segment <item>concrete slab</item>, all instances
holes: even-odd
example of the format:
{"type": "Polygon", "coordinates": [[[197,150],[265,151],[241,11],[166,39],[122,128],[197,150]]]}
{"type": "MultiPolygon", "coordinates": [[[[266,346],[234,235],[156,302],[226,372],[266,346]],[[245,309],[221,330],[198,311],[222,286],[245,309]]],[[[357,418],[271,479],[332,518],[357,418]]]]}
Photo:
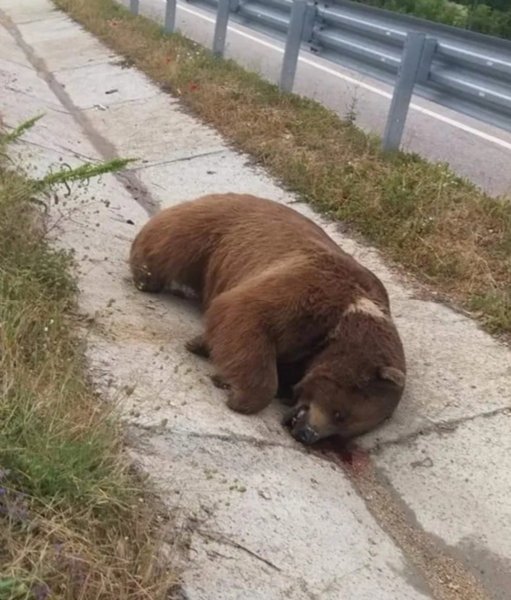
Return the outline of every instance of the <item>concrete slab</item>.
{"type": "Polygon", "coordinates": [[[161,203],[162,207],[192,199],[204,194],[226,192],[234,190],[244,193],[256,193],[267,196],[279,201],[293,201],[292,196],[278,188],[276,184],[267,177],[262,175],[262,171],[250,165],[248,157],[236,153],[224,147],[198,147],[197,156],[193,156],[165,164],[142,168],[138,171],[140,179],[146,184],[154,188],[155,198],[161,203]]]}
{"type": "Polygon", "coordinates": [[[84,163],[85,158],[79,155],[61,150],[51,149],[47,144],[45,139],[45,143],[41,144],[33,142],[27,142],[15,143],[10,146],[9,155],[15,159],[18,164],[23,164],[30,176],[34,178],[39,178],[44,177],[49,171],[54,172],[62,168],[77,167],[84,163]]]}
{"type": "Polygon", "coordinates": [[[225,143],[216,131],[203,125],[184,112],[174,98],[164,93],[144,100],[108,106],[108,111],[85,111],[96,130],[106,137],[119,149],[131,156],[139,156],[149,163],[169,163],[212,154],[226,149],[225,143]],[[139,118],[132,118],[135,114],[139,118]]]}
{"type": "Polygon", "coordinates": [[[6,60],[0,58],[0,89],[14,92],[19,94],[19,102],[27,102],[31,99],[35,99],[40,102],[58,109],[58,103],[43,79],[37,75],[32,66],[6,60]],[[24,96],[28,100],[23,100],[24,96]]]}
{"type": "Polygon", "coordinates": [[[54,18],[60,19],[62,14],[49,0],[38,0],[34,2],[33,0],[0,0],[0,10],[8,11],[9,18],[16,24],[39,20],[43,20],[47,21],[54,18]]]}
{"type": "Polygon", "coordinates": [[[440,304],[418,300],[412,297],[404,301],[396,300],[394,304],[395,317],[407,351],[409,376],[405,398],[392,420],[384,428],[366,437],[365,443],[371,446],[380,442],[400,439],[416,431],[427,430],[433,426],[490,412],[510,405],[509,380],[511,373],[511,358],[508,349],[480,330],[476,323],[440,304]]]}
{"type": "Polygon", "coordinates": [[[23,140],[28,143],[51,151],[52,155],[60,155],[64,157],[75,156],[87,161],[98,160],[99,156],[90,141],[84,138],[80,131],[70,125],[75,121],[70,114],[63,111],[61,106],[59,110],[54,109],[53,105],[45,105],[33,98],[28,98],[15,92],[5,99],[3,107],[4,121],[7,127],[15,127],[34,116],[43,115],[36,125],[23,136],[23,140]]]}
{"type": "Polygon", "coordinates": [[[67,42],[67,46],[68,53],[70,48],[69,43],[73,30],[73,23],[69,21],[65,14],[60,11],[52,14],[51,18],[45,18],[38,20],[17,24],[19,30],[22,36],[26,39],[30,39],[30,46],[35,49],[39,44],[52,40],[60,40],[62,44],[67,42]]]}
{"type": "Polygon", "coordinates": [[[124,68],[117,64],[106,63],[89,65],[76,70],[64,70],[58,73],[58,80],[75,102],[76,106],[81,109],[91,108],[99,104],[107,107],[114,104],[152,98],[163,93],[151,83],[147,77],[131,68],[124,68]]]}
{"type": "Polygon", "coordinates": [[[23,66],[28,66],[28,62],[24,53],[18,46],[12,43],[12,35],[5,29],[0,26],[0,59],[3,61],[8,61],[16,63],[23,66]]]}
{"type": "Polygon", "coordinates": [[[174,498],[176,508],[185,511],[192,537],[192,552],[202,558],[199,563],[200,570],[189,570],[184,577],[190,588],[189,599],[256,600],[276,600],[281,598],[335,600],[342,598],[373,599],[376,591],[378,600],[408,600],[430,597],[422,583],[403,561],[400,555],[372,520],[360,498],[354,494],[348,481],[338,468],[317,458],[284,448],[242,441],[209,439],[206,446],[200,439],[173,434],[147,436],[148,451],[144,455],[143,463],[148,470],[158,474],[157,481],[168,498],[174,498]],[[175,457],[173,461],[158,460],[168,451],[175,457]],[[398,584],[396,572],[403,578],[398,584]]]}
{"type": "Polygon", "coordinates": [[[26,39],[30,39],[32,49],[45,56],[45,63],[48,68],[54,71],[65,69],[75,69],[87,65],[98,63],[107,62],[112,59],[113,54],[96,44],[94,39],[83,32],[77,32],[75,28],[63,14],[59,12],[57,17],[18,25],[20,32],[26,39]],[[69,52],[71,47],[73,51],[69,52]]]}
{"type": "MultiPolygon", "coordinates": [[[[93,358],[92,363],[99,389],[113,401],[122,402],[122,410],[125,420],[145,430],[165,430],[171,435],[188,434],[194,437],[238,437],[256,442],[278,444],[291,447],[296,446],[280,423],[283,409],[277,405],[268,408],[260,415],[260,419],[240,418],[225,408],[225,393],[215,388],[210,378],[214,371],[211,366],[200,364],[195,360],[191,360],[184,348],[184,344],[191,330],[198,327],[198,319],[192,320],[186,308],[173,306],[166,312],[153,305],[144,305],[145,312],[151,311],[151,318],[140,318],[139,314],[126,318],[125,306],[109,287],[109,294],[103,298],[103,311],[96,308],[94,321],[103,336],[93,335],[89,337],[93,358]],[[115,306],[108,307],[108,301],[113,298],[115,306]],[[116,376],[112,382],[112,371],[116,376]]],[[[97,275],[99,269],[94,266],[90,269],[97,275]]],[[[134,303],[129,306],[133,311],[134,303]]]]}
{"type": "Polygon", "coordinates": [[[453,431],[442,435],[434,434],[417,438],[407,444],[385,448],[374,460],[410,509],[421,526],[435,537],[479,576],[491,591],[491,598],[495,600],[509,600],[511,586],[511,408],[508,412],[463,423],[453,431]]]}

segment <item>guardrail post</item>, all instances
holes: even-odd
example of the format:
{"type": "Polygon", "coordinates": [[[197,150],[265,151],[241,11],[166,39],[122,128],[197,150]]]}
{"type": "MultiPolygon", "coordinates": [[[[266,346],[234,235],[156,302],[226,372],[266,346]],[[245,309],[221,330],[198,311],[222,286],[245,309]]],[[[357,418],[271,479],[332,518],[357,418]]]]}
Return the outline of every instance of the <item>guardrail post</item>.
{"type": "Polygon", "coordinates": [[[176,0],[166,0],[166,5],[164,27],[164,31],[167,33],[174,33],[175,29],[176,15],[176,0]]]}
{"type": "Polygon", "coordinates": [[[427,37],[425,41],[422,54],[421,63],[418,70],[417,77],[417,83],[422,83],[426,84],[429,78],[431,67],[433,61],[434,55],[437,49],[438,43],[436,39],[431,37],[427,37]]]}
{"type": "Polygon", "coordinates": [[[408,32],[402,57],[397,80],[394,90],[383,138],[383,151],[399,150],[402,136],[412,94],[419,72],[426,36],[424,33],[414,32],[408,32]]]}
{"type": "Polygon", "coordinates": [[[298,58],[301,44],[304,27],[307,8],[307,0],[294,0],[291,12],[291,17],[282,64],[279,86],[282,92],[291,92],[293,87],[295,77],[298,58]]]}
{"type": "Polygon", "coordinates": [[[130,0],[130,12],[135,15],[138,15],[139,13],[139,0],[130,0]]]}
{"type": "Polygon", "coordinates": [[[213,54],[217,56],[223,56],[225,48],[226,37],[230,8],[230,0],[219,0],[213,42],[213,54]]]}

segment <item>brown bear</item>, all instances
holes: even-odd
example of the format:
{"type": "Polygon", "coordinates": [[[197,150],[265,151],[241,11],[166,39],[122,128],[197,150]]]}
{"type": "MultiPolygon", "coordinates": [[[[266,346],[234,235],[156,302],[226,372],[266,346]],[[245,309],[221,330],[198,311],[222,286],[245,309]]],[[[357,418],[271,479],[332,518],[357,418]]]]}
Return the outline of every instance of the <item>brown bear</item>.
{"type": "Polygon", "coordinates": [[[289,207],[251,195],[220,194],[210,195],[163,210],[150,219],[137,235],[131,249],[130,262],[135,284],[140,291],[156,292],[175,284],[193,289],[198,294],[205,312],[205,334],[187,343],[189,351],[211,357],[221,379],[229,388],[228,407],[243,413],[254,413],[266,407],[276,395],[280,376],[283,387],[294,386],[295,409],[287,421],[295,438],[307,445],[334,434],[347,439],[373,429],[392,414],[402,395],[405,382],[405,357],[401,341],[391,317],[387,292],[378,278],[341,249],[318,225],[289,207]]]}

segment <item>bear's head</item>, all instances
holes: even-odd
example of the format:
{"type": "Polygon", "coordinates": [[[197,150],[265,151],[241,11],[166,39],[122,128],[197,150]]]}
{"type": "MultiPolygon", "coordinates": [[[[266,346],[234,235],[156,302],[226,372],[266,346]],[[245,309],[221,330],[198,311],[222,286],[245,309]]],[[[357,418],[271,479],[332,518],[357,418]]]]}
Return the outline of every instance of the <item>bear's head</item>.
{"type": "Polygon", "coordinates": [[[312,444],[321,439],[335,435],[346,440],[370,431],[379,425],[393,413],[404,392],[406,370],[404,352],[397,330],[389,317],[376,319],[366,314],[359,313],[344,316],[323,348],[311,362],[303,378],[294,388],[295,408],[283,422],[290,428],[293,437],[304,444],[312,444]]]}

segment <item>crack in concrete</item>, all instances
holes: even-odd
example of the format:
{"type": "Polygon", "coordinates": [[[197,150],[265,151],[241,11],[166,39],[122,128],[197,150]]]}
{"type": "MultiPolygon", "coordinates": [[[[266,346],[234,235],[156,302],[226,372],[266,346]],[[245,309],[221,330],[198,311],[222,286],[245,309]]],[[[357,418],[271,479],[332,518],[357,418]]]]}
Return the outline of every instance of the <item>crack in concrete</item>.
{"type": "MultiPolygon", "coordinates": [[[[44,17],[39,19],[32,19],[24,21],[19,21],[18,24],[23,25],[28,25],[34,23],[39,23],[44,22],[49,20],[47,16],[44,17]]],[[[58,8],[54,8],[49,11],[56,14],[55,15],[51,20],[55,19],[56,21],[59,17],[63,18],[61,12],[58,8]]]]}
{"type": "MultiPolygon", "coordinates": [[[[89,62],[82,65],[70,67],[63,67],[58,69],[55,74],[77,71],[90,67],[95,66],[93,67],[104,65],[112,65],[112,58],[106,60],[102,59],[98,59],[97,61],[93,60],[89,62]]],[[[127,102],[132,102],[136,100],[128,100],[124,102],[119,102],[119,104],[123,104],[127,102]]],[[[92,108],[84,109],[82,110],[91,110],[93,107],[92,108]]]]}
{"type": "Polygon", "coordinates": [[[65,146],[61,146],[57,144],[53,147],[48,146],[29,140],[23,140],[23,143],[29,146],[33,146],[37,148],[51,152],[65,152],[73,155],[74,157],[93,162],[96,160],[94,157],[89,156],[65,146]]]}
{"type": "Polygon", "coordinates": [[[214,439],[219,441],[228,442],[241,443],[259,448],[281,448],[304,454],[308,453],[303,447],[265,439],[251,436],[236,434],[204,434],[197,432],[189,432],[187,435],[192,438],[207,439],[214,439]]]}
{"type": "MultiPolygon", "coordinates": [[[[0,9],[0,16],[3,24],[36,72],[46,83],[58,101],[75,121],[98,153],[105,160],[111,160],[119,157],[115,146],[95,129],[84,112],[76,106],[70,96],[49,69],[44,61],[24,39],[18,27],[4,11],[0,9]]],[[[150,216],[159,210],[159,204],[152,196],[148,189],[133,172],[127,172],[121,177],[121,173],[112,173],[139,205],[143,207],[150,216]],[[129,186],[125,183],[129,180],[129,186]]]]}
{"type": "Polygon", "coordinates": [[[195,529],[196,533],[207,539],[235,548],[244,552],[275,570],[281,573],[282,569],[270,561],[254,551],[251,550],[238,542],[234,541],[219,533],[206,531],[201,529],[195,529]]]}
{"type": "MultiPolygon", "coordinates": [[[[36,93],[28,92],[22,90],[9,84],[5,85],[5,89],[16,94],[18,94],[26,98],[29,98],[33,100],[40,100],[36,93]]],[[[50,106],[51,110],[58,112],[62,114],[69,115],[69,112],[66,110],[59,110],[60,106],[58,103],[52,104],[47,102],[46,107],[50,106]]],[[[33,70],[25,66],[24,68],[33,70]]]]}
{"type": "MultiPolygon", "coordinates": [[[[174,97],[171,96],[167,93],[161,91],[157,91],[143,98],[128,98],[114,102],[105,107],[107,112],[112,107],[117,107],[140,103],[146,100],[151,100],[163,96],[169,96],[169,102],[177,102],[174,97]]],[[[97,110],[96,104],[91,106],[80,109],[84,113],[97,110]]],[[[113,66],[121,66],[119,63],[112,59],[100,64],[107,64],[113,66]]],[[[75,70],[72,68],[70,69],[60,69],[55,73],[61,73],[68,70],[75,70]]],[[[89,66],[98,66],[94,62],[89,65],[84,65],[84,67],[89,66]]],[[[83,67],[77,67],[74,69],[79,69],[83,67]]],[[[130,67],[123,67],[121,68],[132,68],[130,67]]]]}
{"type": "Polygon", "coordinates": [[[479,413],[466,417],[462,417],[433,424],[395,439],[380,442],[370,449],[371,453],[377,455],[384,451],[386,448],[396,446],[409,444],[420,437],[434,435],[447,435],[455,431],[461,426],[467,423],[480,419],[486,419],[501,415],[511,414],[511,405],[502,407],[490,411],[479,413]]]}
{"type": "Polygon", "coordinates": [[[188,156],[181,157],[164,161],[152,162],[138,166],[130,167],[125,169],[123,173],[130,172],[135,172],[154,167],[158,167],[182,162],[192,161],[196,159],[203,158],[220,154],[224,153],[226,150],[226,148],[220,148],[220,149],[199,153],[188,156]]]}
{"type": "Polygon", "coordinates": [[[207,440],[215,440],[228,443],[239,443],[249,445],[258,448],[279,448],[286,449],[304,454],[308,454],[306,449],[298,445],[293,445],[255,437],[255,436],[242,435],[233,433],[224,434],[218,433],[207,433],[192,431],[181,430],[159,424],[147,424],[128,421],[129,426],[148,433],[166,437],[170,435],[174,436],[178,435],[192,439],[207,440]]]}

